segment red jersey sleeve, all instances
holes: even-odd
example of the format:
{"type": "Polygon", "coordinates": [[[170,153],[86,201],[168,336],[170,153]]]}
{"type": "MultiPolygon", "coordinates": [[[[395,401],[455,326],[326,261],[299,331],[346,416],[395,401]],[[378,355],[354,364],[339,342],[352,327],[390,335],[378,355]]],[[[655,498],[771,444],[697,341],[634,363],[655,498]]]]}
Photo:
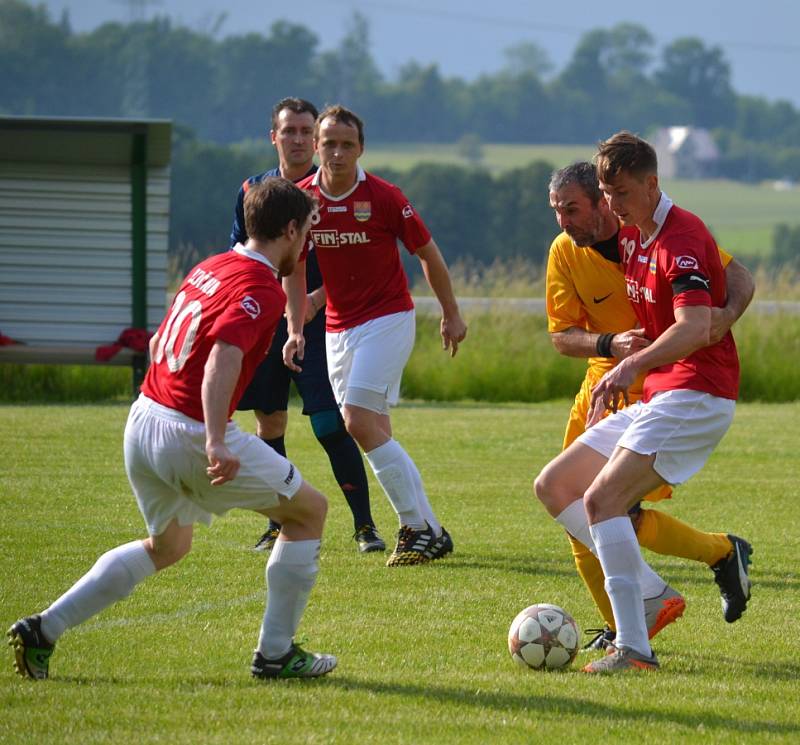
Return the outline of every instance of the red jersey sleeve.
{"type": "Polygon", "coordinates": [[[285,303],[285,296],[278,288],[253,286],[242,289],[231,301],[226,309],[216,320],[209,333],[210,337],[220,340],[238,347],[246,354],[263,338],[265,328],[275,325],[284,311],[285,303]]]}
{"type": "Polygon", "coordinates": [[[707,265],[706,247],[704,243],[687,232],[663,244],[664,272],[673,289],[673,308],[699,305],[712,306],[710,279],[711,273],[707,265]]]}
{"type": "Polygon", "coordinates": [[[430,242],[431,235],[423,221],[401,190],[392,185],[388,191],[388,212],[387,219],[397,236],[402,242],[410,254],[414,254],[420,248],[430,242]]]}

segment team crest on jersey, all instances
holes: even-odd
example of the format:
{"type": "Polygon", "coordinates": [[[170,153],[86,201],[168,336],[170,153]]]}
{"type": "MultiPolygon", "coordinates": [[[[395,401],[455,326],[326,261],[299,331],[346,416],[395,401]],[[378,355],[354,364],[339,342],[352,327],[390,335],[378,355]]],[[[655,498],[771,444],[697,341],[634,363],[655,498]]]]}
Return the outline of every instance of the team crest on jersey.
{"type": "Polygon", "coordinates": [[[371,216],[371,201],[353,201],[353,213],[356,220],[361,222],[365,222],[369,220],[371,216]]]}
{"type": "Polygon", "coordinates": [[[244,297],[241,302],[241,306],[246,313],[254,320],[260,315],[261,311],[259,303],[249,295],[244,297]]]}

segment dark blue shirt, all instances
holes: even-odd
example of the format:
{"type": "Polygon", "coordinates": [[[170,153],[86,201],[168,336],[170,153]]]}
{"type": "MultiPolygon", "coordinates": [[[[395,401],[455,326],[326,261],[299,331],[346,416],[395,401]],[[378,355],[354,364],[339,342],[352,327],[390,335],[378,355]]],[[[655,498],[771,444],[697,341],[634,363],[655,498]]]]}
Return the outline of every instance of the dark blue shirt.
{"type": "MultiPolygon", "coordinates": [[[[244,244],[248,238],[245,226],[243,202],[245,193],[250,186],[257,184],[269,177],[281,177],[280,168],[274,168],[262,173],[248,178],[242,185],[237,196],[234,218],[230,240],[231,248],[238,243],[244,244]]],[[[311,292],[322,286],[322,279],[315,253],[311,245],[306,260],[306,270],[307,292],[311,292]]],[[[318,169],[317,165],[312,165],[308,172],[299,180],[315,173],[318,169]]]]}

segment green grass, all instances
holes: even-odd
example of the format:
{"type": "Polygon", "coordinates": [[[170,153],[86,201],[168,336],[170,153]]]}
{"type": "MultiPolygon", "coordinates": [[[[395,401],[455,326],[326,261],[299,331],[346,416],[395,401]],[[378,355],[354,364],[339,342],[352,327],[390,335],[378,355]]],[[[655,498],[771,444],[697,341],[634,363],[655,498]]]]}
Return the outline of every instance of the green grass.
{"type": "MultiPolygon", "coordinates": [[[[711,227],[721,245],[741,258],[763,257],[771,251],[774,226],[779,223],[797,225],[800,220],[800,189],[776,191],[770,183],[750,184],[725,180],[663,180],[664,189],[679,205],[696,213],[711,227]]],[[[536,160],[545,160],[557,168],[578,160],[591,159],[596,149],[593,145],[505,145],[485,144],[483,148],[484,156],[480,165],[495,173],[526,165],[536,160]]],[[[437,144],[396,144],[368,146],[361,161],[368,170],[386,166],[403,172],[422,162],[431,162],[468,166],[467,162],[459,155],[457,145],[437,144]]]]}
{"type": "MultiPolygon", "coordinates": [[[[689,606],[683,619],[661,633],[656,644],[663,668],[658,674],[594,680],[572,669],[549,674],[517,669],[505,649],[508,624],[529,603],[546,601],[564,605],[584,628],[597,624],[597,615],[574,572],[564,534],[530,498],[530,483],[537,470],[557,452],[568,405],[563,401],[541,405],[461,406],[403,405],[393,415],[396,433],[418,463],[434,503],[455,540],[455,555],[432,566],[388,570],[378,555],[358,556],[352,543],[349,516],[306,419],[291,411],[288,448],[306,477],[332,496],[321,561],[322,571],[300,631],[310,637],[310,646],[339,654],[341,666],[327,679],[256,684],[247,669],[262,613],[264,557],[247,550],[263,527],[260,518],[239,512],[197,531],[194,550],[181,565],[150,580],[128,599],[63,637],[52,660],[52,680],[38,684],[13,677],[8,651],[0,673],[0,742],[117,743],[330,743],[641,742],[796,742],[800,736],[799,664],[792,627],[800,598],[795,549],[800,504],[794,497],[798,471],[796,428],[800,404],[739,406],[734,425],[705,468],[664,508],[704,529],[734,531],[755,544],[754,598],[744,618],[732,626],[723,622],[709,569],[669,557],[651,556],[654,567],[685,594],[689,606]]],[[[3,624],[45,606],[86,570],[100,552],[142,535],[142,524],[123,473],[120,442],[126,414],[124,406],[45,407],[5,406],[0,412],[4,528],[0,535],[0,605],[3,624]]],[[[371,480],[377,524],[388,537],[395,525],[385,499],[371,480]]]]}

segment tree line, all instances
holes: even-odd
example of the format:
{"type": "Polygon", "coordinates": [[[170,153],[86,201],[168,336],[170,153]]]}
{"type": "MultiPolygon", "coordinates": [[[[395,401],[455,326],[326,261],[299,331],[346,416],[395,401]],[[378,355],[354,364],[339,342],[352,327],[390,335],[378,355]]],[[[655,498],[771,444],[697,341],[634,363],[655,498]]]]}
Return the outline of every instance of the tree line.
{"type": "Polygon", "coordinates": [[[529,41],[508,49],[505,68],[472,81],[444,77],[436,66],[408,62],[392,81],[381,74],[371,53],[368,22],[355,12],[346,35],[334,50],[319,50],[319,39],[304,26],[280,21],[264,31],[220,37],[213,28],[203,32],[174,24],[167,16],[136,23],[106,23],[87,33],[73,32],[67,15],[53,20],[45,8],[20,0],[0,0],[0,113],[28,115],[166,117],[192,128],[201,139],[223,144],[263,136],[272,102],[286,95],[300,95],[321,104],[340,101],[362,114],[372,142],[455,142],[467,135],[493,142],[588,143],[623,127],[647,135],[656,125],[691,124],[712,128],[723,153],[718,175],[741,179],[800,178],[800,113],[791,103],[735,94],[729,65],[722,50],[693,37],[680,38],[658,51],[653,36],[642,26],[628,23],[591,31],[582,36],[566,66],[555,74],[542,48],[529,41]]]}

